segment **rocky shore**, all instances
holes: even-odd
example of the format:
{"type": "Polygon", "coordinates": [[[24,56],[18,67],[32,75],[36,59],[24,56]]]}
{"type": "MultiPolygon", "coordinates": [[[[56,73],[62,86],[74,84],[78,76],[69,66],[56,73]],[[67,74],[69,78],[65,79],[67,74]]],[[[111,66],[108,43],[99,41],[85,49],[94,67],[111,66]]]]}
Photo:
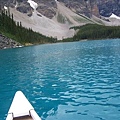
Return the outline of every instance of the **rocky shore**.
{"type": "Polygon", "coordinates": [[[23,46],[19,43],[9,38],[8,38],[5,36],[1,34],[0,35],[0,49],[14,48],[18,47],[22,47],[23,46]]]}

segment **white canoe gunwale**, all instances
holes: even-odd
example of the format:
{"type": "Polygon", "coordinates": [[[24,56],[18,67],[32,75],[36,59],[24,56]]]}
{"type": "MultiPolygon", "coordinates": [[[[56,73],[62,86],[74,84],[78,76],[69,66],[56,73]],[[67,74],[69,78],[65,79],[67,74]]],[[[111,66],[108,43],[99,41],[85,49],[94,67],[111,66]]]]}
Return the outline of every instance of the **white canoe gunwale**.
{"type": "Polygon", "coordinates": [[[41,119],[35,111],[33,107],[21,91],[17,91],[13,99],[12,103],[8,112],[8,114],[6,120],[41,120],[41,119]]]}

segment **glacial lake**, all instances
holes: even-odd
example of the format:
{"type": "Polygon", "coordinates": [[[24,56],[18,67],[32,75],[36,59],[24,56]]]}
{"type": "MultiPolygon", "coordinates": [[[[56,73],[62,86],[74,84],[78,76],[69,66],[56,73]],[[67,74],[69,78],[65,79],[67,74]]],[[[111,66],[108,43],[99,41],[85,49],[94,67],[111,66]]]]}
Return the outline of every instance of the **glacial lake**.
{"type": "Polygon", "coordinates": [[[0,120],[5,120],[8,111],[14,95],[16,91],[21,90],[25,95],[34,107],[39,116],[41,116],[42,120],[120,120],[120,39],[115,39],[113,40],[100,40],[75,42],[65,43],[49,44],[33,46],[21,48],[9,49],[4,50],[0,50],[0,120]]]}

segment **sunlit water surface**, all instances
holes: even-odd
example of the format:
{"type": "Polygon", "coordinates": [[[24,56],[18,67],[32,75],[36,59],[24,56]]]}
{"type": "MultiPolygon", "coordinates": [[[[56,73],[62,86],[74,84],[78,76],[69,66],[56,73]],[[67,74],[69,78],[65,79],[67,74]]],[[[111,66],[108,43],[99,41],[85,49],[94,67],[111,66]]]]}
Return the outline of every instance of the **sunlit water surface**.
{"type": "Polygon", "coordinates": [[[44,45],[34,46],[14,49],[0,50],[0,120],[5,119],[14,95],[17,90],[21,90],[26,96],[34,107],[37,112],[42,119],[43,120],[120,120],[120,39],[114,40],[90,41],[67,43],[48,44],[44,45]]]}

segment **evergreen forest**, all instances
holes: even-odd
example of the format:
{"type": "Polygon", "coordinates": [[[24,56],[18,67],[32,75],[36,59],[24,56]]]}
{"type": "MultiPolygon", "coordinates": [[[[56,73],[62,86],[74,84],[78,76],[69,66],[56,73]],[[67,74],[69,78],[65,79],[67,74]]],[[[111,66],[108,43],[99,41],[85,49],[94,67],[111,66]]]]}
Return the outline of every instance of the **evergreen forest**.
{"type": "Polygon", "coordinates": [[[51,37],[47,37],[39,33],[35,32],[31,29],[30,28],[28,29],[22,26],[21,22],[18,22],[16,23],[13,18],[13,14],[10,14],[9,10],[7,11],[2,11],[1,9],[0,14],[0,33],[8,37],[9,38],[10,38],[24,45],[29,43],[30,44],[37,44],[52,43],[56,42],[57,39],[51,37]]]}
{"type": "Polygon", "coordinates": [[[85,40],[89,40],[104,39],[108,39],[108,38],[112,39],[116,38],[120,38],[120,26],[107,26],[95,24],[86,24],[86,25],[69,28],[71,29],[75,29],[77,31],[73,38],[68,38],[63,40],[63,42],[70,41],[74,41],[85,40]]]}

